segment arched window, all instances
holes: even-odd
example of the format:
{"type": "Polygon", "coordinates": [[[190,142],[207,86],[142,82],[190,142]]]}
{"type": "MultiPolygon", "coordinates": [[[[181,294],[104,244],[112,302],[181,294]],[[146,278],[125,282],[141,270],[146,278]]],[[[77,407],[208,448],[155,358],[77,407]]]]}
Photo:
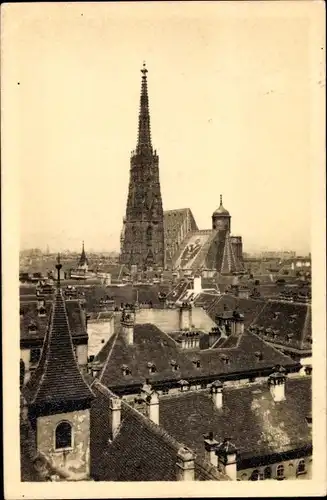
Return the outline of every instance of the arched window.
{"type": "Polygon", "coordinates": [[[283,479],[284,477],[284,466],[281,464],[277,466],[276,473],[277,479],[283,479]]]}
{"type": "Polygon", "coordinates": [[[300,459],[297,466],[297,474],[301,474],[306,472],[306,466],[305,461],[304,459],[300,459]]]}
{"type": "Polygon", "coordinates": [[[258,470],[254,470],[251,475],[249,479],[249,480],[254,481],[260,480],[259,479],[259,472],[258,470]]]}
{"type": "Polygon", "coordinates": [[[55,448],[58,449],[72,448],[72,427],[70,423],[66,421],[62,422],[60,422],[57,426],[55,432],[55,448]]]}
{"type": "Polygon", "coordinates": [[[270,479],[272,474],[271,470],[271,466],[270,468],[269,466],[265,468],[264,471],[264,479],[270,479]]]}

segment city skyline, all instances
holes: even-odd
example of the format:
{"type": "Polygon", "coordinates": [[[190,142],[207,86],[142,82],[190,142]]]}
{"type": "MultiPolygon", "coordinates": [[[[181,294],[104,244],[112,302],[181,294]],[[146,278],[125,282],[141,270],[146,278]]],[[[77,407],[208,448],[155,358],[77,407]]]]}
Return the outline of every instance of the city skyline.
{"type": "Polygon", "coordinates": [[[224,205],[232,214],[232,234],[242,234],[246,253],[268,250],[294,250],[301,255],[310,252],[310,157],[311,97],[309,28],[307,19],[265,17],[265,8],[257,7],[255,16],[229,16],[217,6],[206,5],[202,16],[189,5],[181,18],[172,14],[180,8],[175,4],[167,17],[160,15],[160,26],[155,22],[156,12],[152,6],[140,5],[139,14],[129,15],[127,7],[106,4],[93,8],[93,4],[57,4],[36,9],[32,4],[19,25],[19,31],[12,28],[10,76],[16,83],[10,96],[17,105],[18,148],[21,182],[21,248],[49,246],[57,251],[66,248],[79,251],[83,239],[88,249],[118,251],[128,186],[130,153],[136,146],[141,67],[144,59],[148,68],[149,99],[153,145],[158,150],[161,187],[164,210],[190,207],[200,229],[211,228],[211,214],[219,204],[219,195],[223,193],[224,205]],[[132,31],[135,42],[133,52],[124,40],[124,34],[132,31]],[[160,30],[160,48],[154,44],[160,30]]]}

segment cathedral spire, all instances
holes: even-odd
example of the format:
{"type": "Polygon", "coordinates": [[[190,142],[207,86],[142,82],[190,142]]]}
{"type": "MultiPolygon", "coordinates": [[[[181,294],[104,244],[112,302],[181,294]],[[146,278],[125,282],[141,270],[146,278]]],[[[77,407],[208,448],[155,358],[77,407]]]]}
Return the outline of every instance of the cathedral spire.
{"type": "Polygon", "coordinates": [[[140,100],[139,121],[138,130],[137,151],[138,153],[146,151],[152,152],[151,135],[150,125],[149,102],[148,98],[147,77],[148,70],[144,61],[141,71],[142,75],[141,82],[141,93],[140,100]]]}

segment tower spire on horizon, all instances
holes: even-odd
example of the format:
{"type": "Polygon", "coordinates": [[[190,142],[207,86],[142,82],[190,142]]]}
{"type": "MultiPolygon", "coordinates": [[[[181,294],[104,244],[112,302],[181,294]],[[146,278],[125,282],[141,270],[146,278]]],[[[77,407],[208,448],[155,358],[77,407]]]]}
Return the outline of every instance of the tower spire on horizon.
{"type": "Polygon", "coordinates": [[[148,70],[147,70],[145,61],[143,64],[141,71],[142,75],[141,80],[141,90],[140,101],[139,118],[138,129],[137,150],[138,152],[143,151],[147,151],[152,152],[151,133],[150,123],[149,102],[148,96],[147,77],[148,70]]]}
{"type": "Polygon", "coordinates": [[[59,290],[60,286],[60,270],[62,269],[62,265],[60,259],[60,253],[58,253],[57,258],[57,262],[56,266],[57,272],[57,287],[59,290]]]}

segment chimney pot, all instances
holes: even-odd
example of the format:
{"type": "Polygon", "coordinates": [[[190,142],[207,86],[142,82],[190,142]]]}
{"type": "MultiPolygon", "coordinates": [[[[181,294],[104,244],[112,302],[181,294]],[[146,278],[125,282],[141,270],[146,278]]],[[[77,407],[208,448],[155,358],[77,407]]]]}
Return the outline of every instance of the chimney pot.
{"type": "Polygon", "coordinates": [[[182,481],[193,481],[195,478],[195,470],[194,455],[189,449],[185,448],[180,448],[177,455],[177,480],[182,481]]]}
{"type": "Polygon", "coordinates": [[[111,440],[113,440],[116,436],[118,432],[121,421],[121,400],[118,398],[111,397],[113,398],[110,398],[110,402],[111,424],[111,440]]]}

